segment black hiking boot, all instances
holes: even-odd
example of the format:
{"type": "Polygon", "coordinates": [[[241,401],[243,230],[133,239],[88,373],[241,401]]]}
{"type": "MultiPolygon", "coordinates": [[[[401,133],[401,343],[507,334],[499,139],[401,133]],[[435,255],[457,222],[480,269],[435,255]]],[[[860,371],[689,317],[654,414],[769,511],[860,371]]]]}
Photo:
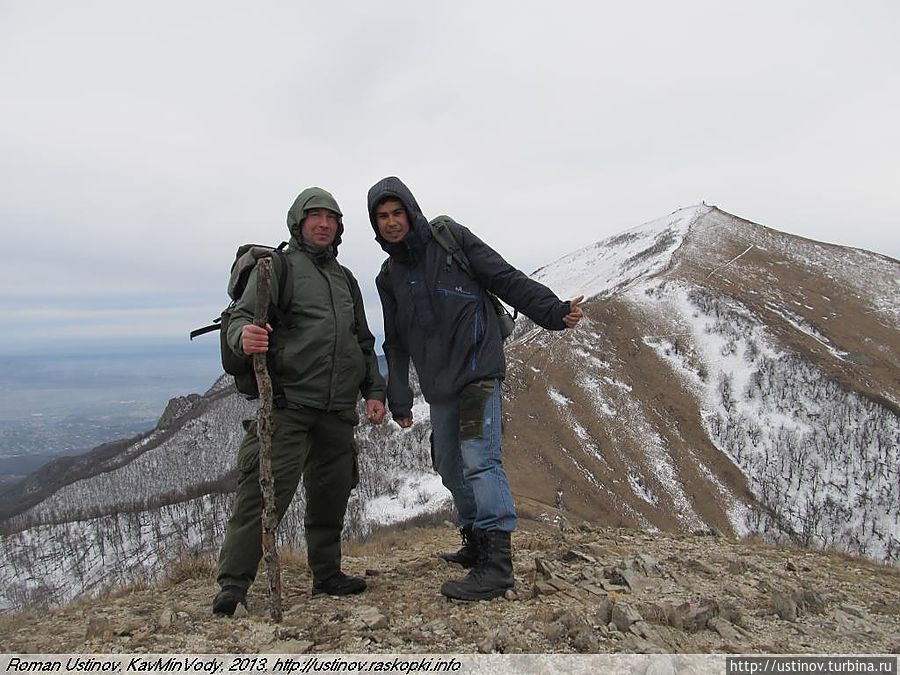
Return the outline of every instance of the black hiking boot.
{"type": "Polygon", "coordinates": [[[222,588],[213,601],[212,610],[214,614],[226,616],[232,616],[236,610],[237,606],[241,603],[246,609],[246,590],[240,587],[232,585],[227,585],[222,588]]]}
{"type": "Polygon", "coordinates": [[[462,547],[454,553],[441,553],[437,556],[446,561],[458,564],[465,568],[472,568],[477,562],[479,549],[478,545],[479,541],[473,534],[473,527],[470,525],[464,527],[459,530],[462,541],[462,547]]]}
{"type": "Polygon", "coordinates": [[[323,593],[334,596],[341,596],[361,593],[366,589],[367,585],[365,580],[361,577],[349,576],[340,571],[324,580],[314,582],[312,593],[314,595],[323,594],[323,593]]]}
{"type": "Polygon", "coordinates": [[[512,570],[511,547],[511,536],[509,532],[493,531],[486,532],[475,529],[472,534],[479,539],[479,553],[478,560],[465,578],[446,582],[441,587],[440,592],[449,598],[471,601],[489,599],[501,596],[509,589],[513,587],[515,583],[512,570]]]}

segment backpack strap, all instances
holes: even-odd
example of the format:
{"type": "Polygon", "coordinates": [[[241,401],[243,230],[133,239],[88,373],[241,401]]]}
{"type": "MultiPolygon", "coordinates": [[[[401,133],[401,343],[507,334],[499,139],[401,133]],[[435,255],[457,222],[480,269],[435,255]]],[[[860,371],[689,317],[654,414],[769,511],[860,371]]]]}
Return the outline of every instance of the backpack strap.
{"type": "MultiPolygon", "coordinates": [[[[451,217],[442,214],[429,222],[433,238],[447,253],[447,266],[449,267],[452,260],[455,260],[462,270],[475,281],[481,285],[472,269],[468,258],[447,223],[455,223],[451,217]]],[[[485,288],[485,292],[495,308],[498,315],[509,315],[499,298],[493,293],[485,288]]],[[[513,320],[518,316],[518,310],[514,308],[513,320]]]]}
{"type": "Polygon", "coordinates": [[[195,329],[190,332],[190,340],[192,340],[196,337],[213,331],[221,329],[221,317],[217,317],[212,324],[199,328],[195,329]]]}
{"type": "Polygon", "coordinates": [[[452,231],[448,226],[448,222],[455,222],[448,216],[443,215],[435,218],[429,224],[433,238],[447,253],[447,265],[450,265],[452,260],[455,260],[465,273],[474,279],[476,278],[466,255],[452,231]]]}
{"type": "Polygon", "coordinates": [[[278,303],[270,306],[270,313],[275,321],[282,327],[288,327],[292,325],[290,310],[293,297],[294,284],[291,277],[291,264],[284,250],[288,242],[283,242],[272,251],[273,269],[278,281],[278,303]]]}
{"type": "MultiPolygon", "coordinates": [[[[270,305],[269,311],[273,326],[273,334],[278,328],[285,329],[292,326],[291,312],[290,312],[293,295],[294,284],[291,275],[291,265],[287,255],[284,250],[288,244],[284,241],[272,251],[273,271],[278,281],[278,303],[270,305]]],[[[284,408],[288,406],[283,383],[276,370],[274,361],[275,355],[274,349],[270,349],[267,355],[267,362],[273,393],[273,403],[276,408],[284,408]]]]}

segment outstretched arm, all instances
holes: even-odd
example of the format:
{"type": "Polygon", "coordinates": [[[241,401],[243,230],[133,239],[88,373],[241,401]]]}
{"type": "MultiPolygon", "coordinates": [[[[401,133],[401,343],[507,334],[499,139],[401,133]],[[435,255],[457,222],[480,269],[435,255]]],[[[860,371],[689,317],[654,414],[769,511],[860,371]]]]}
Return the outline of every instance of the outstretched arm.
{"type": "Polygon", "coordinates": [[[568,326],[563,319],[573,311],[569,302],[564,302],[547,287],[529,277],[511,265],[494,250],[465,227],[457,224],[459,241],[469,260],[473,272],[481,285],[544,328],[560,331],[568,326]]]}

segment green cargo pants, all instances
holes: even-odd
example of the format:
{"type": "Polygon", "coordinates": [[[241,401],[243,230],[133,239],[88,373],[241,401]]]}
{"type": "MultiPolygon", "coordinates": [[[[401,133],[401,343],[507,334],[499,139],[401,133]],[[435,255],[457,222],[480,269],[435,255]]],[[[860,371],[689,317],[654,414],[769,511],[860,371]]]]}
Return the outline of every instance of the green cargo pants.
{"type": "MultiPolygon", "coordinates": [[[[282,519],[302,477],[307,501],[304,520],[308,563],[315,581],[326,579],[341,569],[341,535],[344,517],[351,490],[359,480],[353,433],[358,417],[355,409],[329,412],[304,407],[299,409],[287,408],[274,410],[273,419],[272,465],[278,521],[282,519]]],[[[259,483],[259,440],[256,420],[243,422],[247,431],[238,453],[239,480],[233,510],[220,554],[217,580],[220,586],[232,585],[247,589],[254,580],[262,556],[261,535],[262,498],[259,483]]]]}

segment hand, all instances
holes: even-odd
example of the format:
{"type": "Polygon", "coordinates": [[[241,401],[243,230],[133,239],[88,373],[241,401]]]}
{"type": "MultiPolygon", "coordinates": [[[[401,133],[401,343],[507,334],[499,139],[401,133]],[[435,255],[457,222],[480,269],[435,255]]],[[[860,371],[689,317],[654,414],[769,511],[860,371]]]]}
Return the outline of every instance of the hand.
{"type": "Polygon", "coordinates": [[[374,399],[366,400],[366,415],[369,421],[373,424],[381,424],[385,415],[385,406],[380,400],[374,399]]]}
{"type": "Polygon", "coordinates": [[[242,327],[241,338],[241,347],[245,354],[264,353],[268,350],[268,335],[272,330],[271,325],[267,323],[265,328],[252,324],[248,324],[242,327]]]}
{"type": "Polygon", "coordinates": [[[576,298],[569,301],[570,310],[568,314],[562,318],[566,327],[570,329],[575,327],[579,321],[583,316],[583,310],[578,306],[583,300],[585,296],[581,295],[576,298]]]}
{"type": "Polygon", "coordinates": [[[411,415],[407,417],[395,417],[394,420],[401,428],[407,428],[411,427],[413,423],[413,419],[411,415]]]}

